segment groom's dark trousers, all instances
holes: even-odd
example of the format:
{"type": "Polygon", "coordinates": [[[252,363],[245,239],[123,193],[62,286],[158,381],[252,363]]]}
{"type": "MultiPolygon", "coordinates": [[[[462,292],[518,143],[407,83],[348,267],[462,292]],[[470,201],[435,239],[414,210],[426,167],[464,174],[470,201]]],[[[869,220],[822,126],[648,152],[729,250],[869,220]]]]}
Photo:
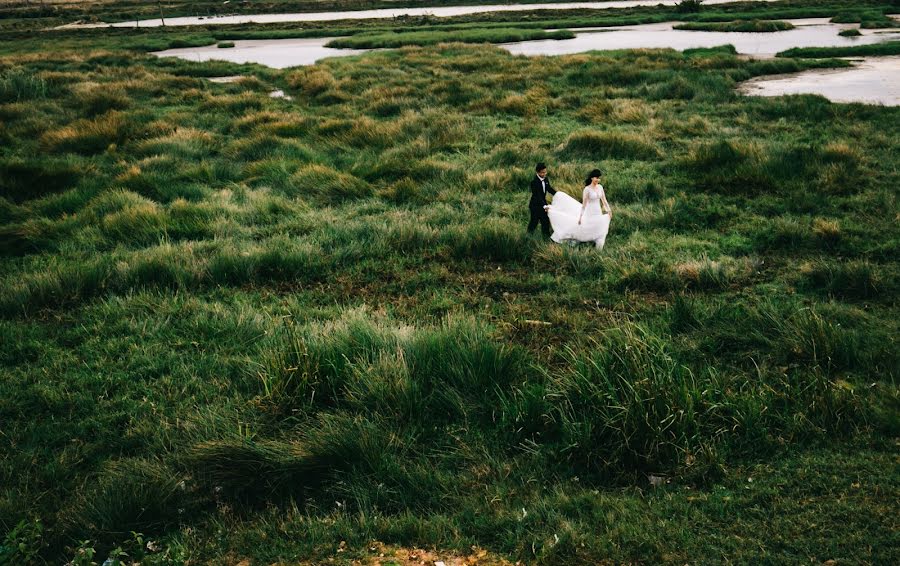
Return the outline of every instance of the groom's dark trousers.
{"type": "Polygon", "coordinates": [[[547,193],[552,195],[556,193],[550,184],[549,180],[545,177],[542,181],[536,174],[531,183],[531,198],[529,203],[530,219],[528,226],[528,232],[532,233],[540,222],[544,236],[550,236],[551,228],[549,218],[543,207],[547,205],[546,198],[547,193]]]}

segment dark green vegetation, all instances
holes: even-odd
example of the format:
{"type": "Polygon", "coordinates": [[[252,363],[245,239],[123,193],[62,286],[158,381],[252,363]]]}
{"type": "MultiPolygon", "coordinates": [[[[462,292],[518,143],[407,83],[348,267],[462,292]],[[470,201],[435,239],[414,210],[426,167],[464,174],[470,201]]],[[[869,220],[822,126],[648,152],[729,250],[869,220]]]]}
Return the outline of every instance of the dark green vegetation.
{"type": "MultiPolygon", "coordinates": [[[[840,63],[797,59],[745,62],[730,49],[654,50],[527,60],[488,46],[448,45],[374,53],[295,70],[163,60],[115,47],[124,34],[66,33],[47,52],[40,38],[4,44],[0,67],[0,534],[0,559],[19,564],[38,553],[53,564],[96,549],[98,563],[117,547],[145,564],[249,557],[257,562],[364,555],[372,540],[463,551],[474,545],[529,563],[809,562],[896,563],[898,389],[898,109],[829,103],[821,97],[741,98],[732,87],[749,77],[840,63]],[[525,236],[527,181],[537,160],[546,160],[557,187],[576,193],[587,170],[600,165],[615,218],[605,251],[555,246],[525,236]],[[244,75],[236,84],[213,84],[203,76],[244,75]],[[141,559],[148,537],[164,550],[141,559]],[[268,98],[272,89],[283,89],[293,100],[268,98]]],[[[136,35],[128,47],[174,39],[162,30],[136,35]]]]}
{"type": "Polygon", "coordinates": [[[452,31],[434,31],[364,34],[355,35],[331,41],[325,46],[337,48],[359,48],[363,49],[382,48],[393,48],[411,45],[426,46],[451,41],[465,43],[500,43],[533,40],[560,39],[570,39],[576,36],[569,30],[547,31],[536,29],[492,28],[452,31]]]}
{"type": "Polygon", "coordinates": [[[794,25],[788,22],[771,20],[735,20],[730,22],[691,22],[675,25],[674,29],[693,31],[743,32],[774,32],[794,29],[794,25]]]}
{"type": "Polygon", "coordinates": [[[811,58],[849,57],[858,56],[884,56],[900,54],[900,41],[894,41],[877,44],[842,47],[800,48],[794,48],[778,53],[778,57],[811,58]]]}
{"type": "Polygon", "coordinates": [[[843,30],[837,34],[840,36],[845,37],[858,37],[863,34],[856,28],[843,30]]]}

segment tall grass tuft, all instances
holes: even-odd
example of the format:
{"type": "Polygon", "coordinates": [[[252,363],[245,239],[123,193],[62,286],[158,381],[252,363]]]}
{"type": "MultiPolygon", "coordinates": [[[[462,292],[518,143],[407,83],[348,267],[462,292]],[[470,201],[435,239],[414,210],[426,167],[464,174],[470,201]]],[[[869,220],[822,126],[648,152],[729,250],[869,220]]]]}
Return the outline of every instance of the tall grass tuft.
{"type": "Polygon", "coordinates": [[[312,164],[301,168],[291,177],[285,192],[293,196],[302,196],[309,195],[324,204],[337,204],[345,201],[367,197],[373,195],[373,189],[369,183],[348,173],[338,171],[324,165],[312,164]]]}
{"type": "Polygon", "coordinates": [[[47,151],[56,151],[86,154],[92,154],[100,152],[115,144],[120,144],[127,139],[137,133],[136,124],[127,116],[121,112],[111,111],[93,118],[77,120],[62,128],[46,132],[41,138],[41,143],[47,151]]]}
{"type": "Polygon", "coordinates": [[[652,160],[660,158],[660,153],[655,144],[644,135],[616,132],[599,132],[587,130],[571,133],[559,149],[561,156],[594,159],[616,158],[625,159],[652,160]]]}
{"type": "Polygon", "coordinates": [[[108,542],[133,531],[151,534],[164,532],[166,528],[176,524],[179,516],[191,511],[194,504],[191,496],[184,488],[181,479],[173,469],[157,461],[145,459],[122,459],[110,463],[98,476],[87,483],[72,507],[64,516],[63,520],[69,532],[77,536],[100,535],[108,542]]]}
{"type": "Polygon", "coordinates": [[[192,471],[208,498],[218,492],[223,499],[247,502],[254,502],[271,498],[303,497],[309,489],[317,487],[328,470],[298,442],[274,441],[256,441],[244,439],[203,441],[191,448],[185,459],[185,466],[192,471]]]}
{"type": "Polygon", "coordinates": [[[0,196],[15,203],[19,203],[73,188],[92,168],[76,157],[66,157],[56,158],[47,156],[39,158],[0,157],[0,196]]]}
{"type": "Polygon", "coordinates": [[[50,89],[47,81],[26,70],[13,68],[0,73],[0,103],[28,101],[38,100],[48,97],[50,89]]]}
{"type": "Polygon", "coordinates": [[[801,279],[801,286],[813,290],[819,291],[840,299],[851,299],[862,300],[876,298],[883,295],[889,286],[884,282],[877,266],[865,260],[837,261],[823,260],[802,265],[799,272],[801,279]]]}
{"type": "Polygon", "coordinates": [[[550,380],[548,396],[556,408],[555,415],[560,424],[564,457],[581,473],[608,478],[623,469],[656,470],[677,465],[680,456],[699,447],[702,442],[716,442],[715,428],[704,430],[718,409],[717,403],[723,391],[714,374],[705,374],[699,380],[692,371],[674,358],[664,341],[642,326],[628,325],[605,332],[582,352],[568,351],[566,355],[568,370],[550,380]]]}

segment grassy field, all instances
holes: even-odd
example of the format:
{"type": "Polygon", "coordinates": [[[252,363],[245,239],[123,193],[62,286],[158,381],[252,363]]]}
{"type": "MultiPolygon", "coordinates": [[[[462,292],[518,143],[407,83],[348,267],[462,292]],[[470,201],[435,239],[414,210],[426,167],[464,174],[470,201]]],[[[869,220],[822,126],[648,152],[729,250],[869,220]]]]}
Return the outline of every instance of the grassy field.
{"type": "MultiPolygon", "coordinates": [[[[613,52],[529,59],[486,45],[445,44],[384,51],[293,69],[158,59],[142,51],[175,41],[204,45],[232,38],[210,32],[60,33],[49,52],[43,36],[0,43],[0,540],[0,564],[102,562],[108,556],[154,564],[364,560],[421,546],[444,556],[544,564],[733,562],[897,564],[898,420],[900,234],[897,201],[900,109],[831,103],[820,97],[745,98],[734,93],[735,83],[752,77],[847,63],[829,59],[743,60],[731,48],[613,52]],[[615,215],[605,250],[555,245],[527,235],[527,183],[537,160],[547,161],[556,188],[578,195],[585,172],[598,165],[615,215]],[[216,85],[203,77],[244,74],[239,82],[216,85]],[[279,88],[293,100],[268,97],[279,88]]],[[[280,33],[260,27],[225,33],[280,33]]]]}

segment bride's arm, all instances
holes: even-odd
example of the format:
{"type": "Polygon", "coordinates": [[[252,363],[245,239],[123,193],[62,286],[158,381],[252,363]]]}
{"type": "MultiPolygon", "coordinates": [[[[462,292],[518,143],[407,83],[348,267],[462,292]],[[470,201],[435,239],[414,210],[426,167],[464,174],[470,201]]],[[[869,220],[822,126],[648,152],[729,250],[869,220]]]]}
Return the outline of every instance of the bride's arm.
{"type": "Polygon", "coordinates": [[[586,187],[583,191],[581,212],[579,216],[578,222],[579,226],[581,224],[584,211],[588,203],[588,195],[586,187]]]}
{"type": "Polygon", "coordinates": [[[600,194],[602,202],[608,213],[611,219],[612,213],[611,208],[608,203],[605,197],[605,191],[601,189],[600,194]]]}

